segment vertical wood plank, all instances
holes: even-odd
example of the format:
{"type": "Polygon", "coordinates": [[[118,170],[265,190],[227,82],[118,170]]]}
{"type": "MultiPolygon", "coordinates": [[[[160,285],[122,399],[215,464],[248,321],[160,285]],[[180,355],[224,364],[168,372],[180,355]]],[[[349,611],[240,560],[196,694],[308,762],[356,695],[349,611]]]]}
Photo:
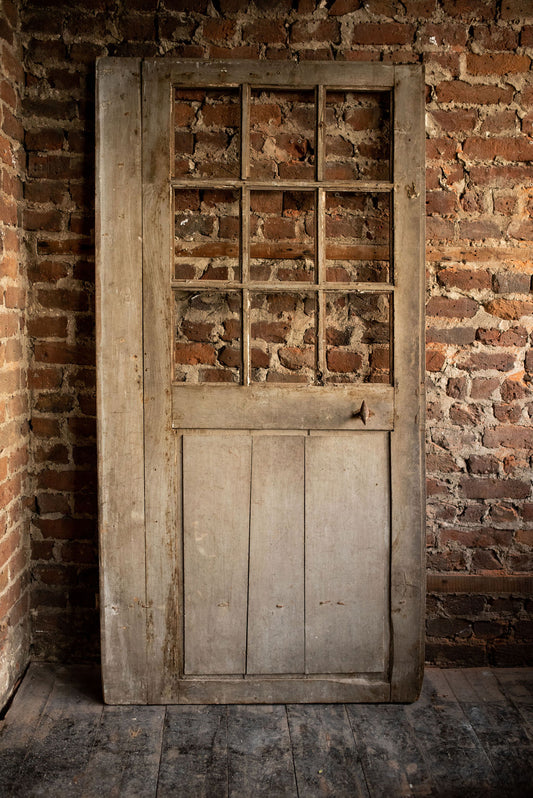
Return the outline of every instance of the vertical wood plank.
{"type": "Polygon", "coordinates": [[[104,698],[109,703],[145,702],[146,698],[146,609],[144,529],[143,406],[142,297],[142,249],[139,244],[142,233],[141,174],[141,79],[139,58],[99,59],[97,66],[96,181],[96,327],[97,349],[97,409],[101,625],[104,698]]]}
{"type": "Polygon", "coordinates": [[[251,674],[267,673],[300,673],[304,667],[304,437],[274,436],[255,436],[253,440],[251,509],[247,672],[251,674]]]}
{"type": "Polygon", "coordinates": [[[306,603],[306,673],[343,673],[384,671],[386,663],[385,646],[387,627],[387,590],[390,524],[389,509],[389,467],[388,434],[376,432],[357,432],[350,436],[311,436],[306,441],[306,566],[305,581],[306,603]]]}
{"type": "Polygon", "coordinates": [[[172,261],[172,208],[170,184],[171,124],[171,83],[165,64],[148,61],[143,64],[143,272],[144,323],[145,451],[146,583],[149,602],[146,633],[149,680],[148,702],[165,702],[174,693],[181,668],[181,571],[179,479],[176,436],[171,427],[172,295],[170,284],[172,261]]]}
{"type": "Polygon", "coordinates": [[[391,500],[393,524],[392,535],[391,594],[392,650],[391,699],[395,701],[410,701],[417,697],[422,681],[424,659],[425,541],[424,418],[424,229],[425,207],[424,146],[424,88],[423,71],[420,67],[400,66],[395,68],[394,108],[394,194],[393,203],[394,225],[394,270],[396,289],[394,296],[394,359],[395,411],[394,430],[391,434],[391,500]]]}
{"type": "Polygon", "coordinates": [[[185,674],[245,674],[249,536],[251,445],[250,435],[228,435],[196,436],[192,434],[183,437],[183,512],[185,619],[185,674]]]}

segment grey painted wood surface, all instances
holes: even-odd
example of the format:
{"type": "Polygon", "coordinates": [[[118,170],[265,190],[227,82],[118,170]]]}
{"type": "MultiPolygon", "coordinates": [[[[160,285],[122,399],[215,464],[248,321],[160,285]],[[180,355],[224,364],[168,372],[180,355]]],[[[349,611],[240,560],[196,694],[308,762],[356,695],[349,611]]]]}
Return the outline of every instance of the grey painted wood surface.
{"type": "Polygon", "coordinates": [[[384,671],[386,662],[387,592],[389,558],[390,500],[388,434],[376,432],[358,433],[349,436],[309,437],[306,446],[306,673],[359,673],[384,671]]]}
{"type": "Polygon", "coordinates": [[[304,642],[304,579],[305,557],[304,482],[304,459],[306,439],[301,436],[261,436],[253,438],[252,463],[252,486],[250,516],[250,528],[247,673],[287,674],[304,672],[305,655],[304,642]]]}
{"type": "Polygon", "coordinates": [[[246,667],[246,641],[248,574],[251,437],[242,435],[201,437],[190,434],[183,437],[183,498],[184,550],[185,674],[244,674],[246,667]]]}
{"type": "Polygon", "coordinates": [[[0,727],[0,793],[7,798],[72,798],[95,795],[134,798],[206,797],[245,798],[256,794],[268,796],[398,798],[405,796],[431,796],[435,798],[532,798],[530,759],[533,748],[533,733],[528,721],[516,710],[533,702],[533,669],[470,669],[451,671],[427,669],[420,701],[412,705],[286,705],[253,707],[229,706],[108,707],[102,703],[96,666],[63,668],[35,663],[31,666],[0,727]]]}

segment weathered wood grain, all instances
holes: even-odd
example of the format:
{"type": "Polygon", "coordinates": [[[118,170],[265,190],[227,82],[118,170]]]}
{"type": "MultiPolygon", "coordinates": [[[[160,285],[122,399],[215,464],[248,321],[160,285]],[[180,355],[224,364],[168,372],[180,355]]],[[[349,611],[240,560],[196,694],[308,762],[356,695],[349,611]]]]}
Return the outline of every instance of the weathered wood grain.
{"type": "Polygon", "coordinates": [[[496,798],[501,796],[501,784],[488,756],[470,723],[450,688],[443,672],[436,669],[426,669],[422,693],[418,701],[405,709],[406,714],[413,727],[420,748],[429,771],[432,785],[441,785],[442,795],[467,795],[473,798],[496,798]]]}
{"type": "Polygon", "coordinates": [[[87,765],[96,736],[103,707],[99,685],[99,668],[81,666],[59,669],[49,698],[36,726],[30,746],[18,776],[11,789],[11,795],[20,798],[31,798],[55,796],[81,796],[80,781],[87,765]]]}
{"type": "Polygon", "coordinates": [[[245,435],[203,437],[186,434],[183,440],[183,534],[184,538],[185,674],[244,674],[246,665],[246,631],[248,580],[251,438],[245,435]]]}
{"type": "Polygon", "coordinates": [[[86,769],[79,781],[80,795],[84,798],[101,798],[103,794],[108,798],[155,798],[161,754],[162,737],[165,712],[164,707],[140,706],[119,706],[104,708],[86,769]]]}
{"type": "Polygon", "coordinates": [[[387,385],[347,385],[329,386],[263,385],[249,386],[245,392],[241,386],[220,384],[213,391],[213,385],[173,385],[173,426],[178,429],[262,429],[274,431],[278,429],[291,429],[390,430],[393,424],[393,388],[387,385]],[[371,410],[366,425],[355,413],[360,409],[363,400],[371,410]]]}
{"type": "Polygon", "coordinates": [[[97,353],[97,409],[101,633],[104,692],[107,702],[146,702],[146,621],[143,394],[142,303],[142,250],[139,245],[142,235],[141,142],[141,86],[140,59],[100,59],[97,65],[96,181],[96,325],[97,353]]]}
{"type": "Polygon", "coordinates": [[[146,635],[148,680],[147,702],[165,702],[173,692],[183,666],[182,653],[182,563],[180,505],[178,494],[180,480],[177,438],[171,426],[171,399],[169,387],[172,379],[172,295],[169,289],[172,244],[171,225],[171,205],[169,184],[171,144],[171,89],[165,68],[145,61],[142,74],[143,86],[143,302],[145,497],[147,614],[146,635]]]}
{"type": "Polygon", "coordinates": [[[16,784],[20,769],[24,759],[32,744],[32,739],[40,717],[51,693],[56,677],[56,669],[50,665],[34,663],[30,666],[7,714],[0,726],[0,795],[9,795],[11,790],[16,784]]]}
{"type": "Polygon", "coordinates": [[[247,798],[251,795],[271,798],[275,796],[296,796],[297,792],[285,706],[234,706],[227,709],[228,774],[229,794],[233,798],[247,798]]]}
{"type": "Polygon", "coordinates": [[[157,798],[175,798],[175,796],[190,796],[196,798],[226,798],[228,793],[227,711],[227,707],[207,706],[181,707],[167,707],[159,776],[157,786],[157,798]]]}
{"type": "Polygon", "coordinates": [[[287,710],[294,763],[299,795],[309,798],[328,796],[336,798],[367,798],[369,794],[344,705],[312,705],[288,705],[287,710]]]}
{"type": "Polygon", "coordinates": [[[517,669],[505,668],[494,668],[493,672],[497,679],[501,689],[508,700],[517,708],[526,724],[530,735],[533,734],[533,669],[529,669],[521,668],[517,669]]]}
{"type": "Polygon", "coordinates": [[[252,459],[252,486],[250,520],[250,564],[249,568],[247,673],[304,673],[304,663],[304,437],[258,436],[253,438],[252,459]]]}
{"type": "Polygon", "coordinates": [[[389,463],[388,436],[385,432],[354,433],[349,437],[309,437],[306,441],[306,573],[305,577],[306,607],[306,673],[359,673],[384,671],[386,663],[388,561],[389,557],[389,463]]]}
{"type": "Polygon", "coordinates": [[[490,761],[499,781],[504,781],[507,786],[507,795],[519,797],[533,794],[533,735],[523,721],[518,709],[508,701],[501,690],[496,676],[487,669],[476,668],[461,671],[454,669],[444,672],[445,678],[462,708],[490,761]]]}
{"type": "Polygon", "coordinates": [[[370,795],[374,798],[400,798],[404,796],[429,796],[433,794],[431,778],[414,731],[403,706],[387,705],[366,706],[362,705],[348,705],[346,709],[354,736],[357,754],[360,760],[370,795]]]}
{"type": "Polygon", "coordinates": [[[391,481],[392,541],[390,609],[391,613],[393,657],[391,679],[391,701],[411,701],[416,698],[422,682],[424,657],[425,547],[424,404],[424,305],[425,275],[424,258],[425,180],[423,143],[425,132],[423,71],[419,67],[399,66],[395,69],[393,151],[393,177],[395,187],[393,197],[394,279],[395,283],[393,336],[394,344],[393,364],[395,392],[394,430],[391,436],[391,481]]]}

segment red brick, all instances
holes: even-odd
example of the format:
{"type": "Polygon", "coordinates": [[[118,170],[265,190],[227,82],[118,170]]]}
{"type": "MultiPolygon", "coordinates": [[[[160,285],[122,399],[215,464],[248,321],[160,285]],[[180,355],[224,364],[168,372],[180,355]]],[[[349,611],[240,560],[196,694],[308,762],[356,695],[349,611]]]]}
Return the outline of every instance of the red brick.
{"type": "Polygon", "coordinates": [[[467,69],[471,74],[478,75],[490,75],[494,74],[504,76],[510,74],[526,72],[530,69],[531,59],[525,55],[519,55],[512,53],[494,53],[479,55],[468,53],[466,59],[467,69]]]}
{"type": "Polygon", "coordinates": [[[186,344],[176,343],[174,346],[174,359],[176,363],[195,365],[198,364],[215,364],[215,352],[214,348],[211,344],[201,343],[186,344]]]}
{"type": "Polygon", "coordinates": [[[382,23],[365,23],[355,24],[353,28],[352,44],[357,45],[373,44],[394,45],[403,45],[412,43],[415,35],[416,27],[412,24],[408,24],[392,22],[384,22],[382,23]]]}
{"type": "Polygon", "coordinates": [[[453,192],[441,190],[442,191],[432,191],[426,193],[426,211],[428,214],[449,215],[455,214],[457,210],[457,196],[453,192]]]}
{"type": "Polygon", "coordinates": [[[340,42],[340,25],[336,20],[330,19],[307,21],[301,20],[294,23],[290,29],[290,42],[294,44],[313,42],[317,43],[321,42],[336,43],[340,42]]]}
{"type": "Polygon", "coordinates": [[[523,17],[532,17],[530,0],[502,0],[500,15],[501,19],[511,21],[522,22],[523,17]]]}
{"type": "Polygon", "coordinates": [[[525,137],[515,138],[477,138],[473,137],[466,140],[463,149],[463,154],[468,158],[475,160],[492,160],[498,157],[504,160],[529,162],[533,159],[533,141],[525,137]]]}
{"type": "Polygon", "coordinates": [[[362,357],[356,352],[330,348],[327,352],[327,366],[330,371],[338,373],[349,373],[357,371],[362,366],[362,357]]]}
{"type": "Polygon", "coordinates": [[[419,28],[419,38],[420,44],[424,47],[431,45],[439,47],[449,47],[460,48],[464,47],[467,41],[468,33],[466,26],[458,24],[442,23],[437,24],[427,24],[419,28]]]}
{"type": "Polygon", "coordinates": [[[460,483],[461,490],[467,498],[476,499],[507,498],[523,499],[530,495],[531,487],[528,482],[522,482],[518,480],[504,480],[493,478],[469,477],[463,477],[460,483]]]}
{"type": "Polygon", "coordinates": [[[447,318],[471,318],[476,315],[478,308],[478,303],[471,299],[467,298],[452,299],[445,297],[432,297],[428,302],[426,310],[428,316],[442,317],[447,318]]]}
{"type": "Polygon", "coordinates": [[[278,358],[283,366],[291,370],[298,370],[304,367],[312,367],[314,364],[314,350],[311,348],[301,348],[292,346],[294,347],[282,347],[278,352],[278,358]]]}
{"type": "Polygon", "coordinates": [[[501,446],[514,449],[529,449],[533,448],[533,429],[529,427],[505,425],[484,431],[483,442],[485,447],[495,449],[501,446]]]}
{"type": "Polygon", "coordinates": [[[462,81],[446,81],[438,84],[435,89],[438,102],[445,103],[456,103],[474,105],[483,105],[503,103],[508,104],[513,100],[513,88],[502,88],[495,85],[468,84],[462,81]]]}
{"type": "Polygon", "coordinates": [[[492,286],[491,274],[486,270],[477,270],[450,268],[439,270],[437,277],[440,284],[448,288],[455,288],[466,291],[471,290],[490,290],[492,286]]]}
{"type": "Polygon", "coordinates": [[[236,23],[229,19],[212,19],[204,21],[202,29],[203,36],[209,41],[219,43],[228,41],[234,37],[236,30],[236,23]]]}
{"type": "Polygon", "coordinates": [[[464,360],[456,362],[457,367],[469,371],[482,371],[486,370],[509,371],[515,366],[515,357],[511,354],[500,352],[494,353],[476,352],[466,357],[464,360]]]}
{"type": "Polygon", "coordinates": [[[251,327],[251,335],[253,339],[263,340],[267,342],[282,343],[286,342],[290,329],[288,324],[281,322],[252,322],[251,327]]]}
{"type": "MultiPolygon", "coordinates": [[[[514,51],[518,45],[518,33],[511,28],[507,27],[480,25],[473,26],[473,41],[480,45],[483,49],[490,50],[499,50],[503,51],[507,50],[514,51]]],[[[524,28],[522,31],[521,44],[524,46],[523,38],[524,28]]]]}
{"type": "Polygon", "coordinates": [[[427,348],[426,351],[426,370],[432,372],[436,372],[441,371],[446,361],[446,355],[444,351],[427,348]]]}
{"type": "Polygon", "coordinates": [[[484,134],[513,133],[513,134],[517,132],[517,114],[513,111],[501,111],[503,112],[492,113],[484,119],[480,128],[480,133],[484,134]]]}
{"type": "Polygon", "coordinates": [[[262,44],[264,43],[273,44],[277,44],[284,43],[287,38],[287,32],[285,26],[282,21],[277,21],[261,19],[250,23],[246,23],[243,28],[243,36],[246,41],[262,44]]]}
{"type": "Polygon", "coordinates": [[[476,333],[476,339],[486,345],[497,346],[513,346],[522,347],[526,345],[527,341],[527,331],[523,328],[513,328],[503,331],[493,328],[485,329],[479,328],[476,333]]]}
{"type": "Polygon", "coordinates": [[[502,319],[517,320],[524,316],[533,314],[533,302],[522,301],[518,300],[497,299],[489,302],[485,305],[485,310],[492,315],[502,319]]]}

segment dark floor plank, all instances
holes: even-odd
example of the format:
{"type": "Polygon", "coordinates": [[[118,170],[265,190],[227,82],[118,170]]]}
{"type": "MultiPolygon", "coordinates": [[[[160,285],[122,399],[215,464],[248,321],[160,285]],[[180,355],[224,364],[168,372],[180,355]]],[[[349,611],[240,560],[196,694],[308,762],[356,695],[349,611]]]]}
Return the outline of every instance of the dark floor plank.
{"type": "Polygon", "coordinates": [[[445,679],[441,670],[429,668],[426,673],[420,699],[415,703],[404,708],[412,725],[419,745],[429,771],[432,787],[431,795],[446,798],[502,798],[501,786],[489,760],[471,725],[445,679]]]}
{"type": "Polygon", "coordinates": [[[286,711],[284,705],[257,706],[228,706],[228,753],[229,775],[229,795],[233,798],[246,798],[264,796],[271,798],[297,796],[297,792],[286,711]]]}
{"type": "Polygon", "coordinates": [[[398,705],[348,705],[347,710],[371,798],[400,798],[404,796],[428,796],[432,794],[430,777],[404,706],[398,705]]]}
{"type": "Polygon", "coordinates": [[[166,711],[157,794],[157,798],[169,798],[178,796],[200,798],[225,798],[228,794],[227,731],[227,708],[223,706],[169,706],[166,711]]]}
{"type": "Polygon", "coordinates": [[[462,670],[451,669],[444,674],[463,710],[488,756],[497,775],[501,790],[506,789],[505,795],[520,798],[533,795],[533,740],[525,729],[519,712],[501,691],[495,675],[488,670],[478,668],[462,670]]]}
{"type": "Polygon", "coordinates": [[[36,663],[31,665],[10,707],[2,724],[0,734],[0,795],[8,796],[17,779],[18,774],[29,747],[41,714],[52,690],[56,676],[56,669],[51,665],[36,663]]]}
{"type": "Polygon", "coordinates": [[[287,707],[291,743],[299,795],[308,798],[331,796],[338,798],[368,798],[368,793],[350,725],[343,705],[292,704],[287,707]]]}
{"type": "Polygon", "coordinates": [[[109,706],[104,708],[92,751],[87,767],[80,781],[80,791],[83,798],[102,798],[102,793],[108,798],[155,798],[157,786],[165,712],[164,707],[144,706],[109,706]]]}
{"type": "Polygon", "coordinates": [[[67,796],[71,798],[80,795],[79,782],[87,764],[95,737],[103,707],[99,685],[99,671],[89,666],[73,668],[58,668],[56,680],[32,739],[30,748],[24,761],[17,781],[13,785],[11,795],[23,798],[34,798],[38,796],[60,798],[67,796]]]}
{"type": "Polygon", "coordinates": [[[527,726],[530,736],[533,734],[533,668],[495,668],[492,670],[502,691],[514,705],[520,713],[527,726]]]}

